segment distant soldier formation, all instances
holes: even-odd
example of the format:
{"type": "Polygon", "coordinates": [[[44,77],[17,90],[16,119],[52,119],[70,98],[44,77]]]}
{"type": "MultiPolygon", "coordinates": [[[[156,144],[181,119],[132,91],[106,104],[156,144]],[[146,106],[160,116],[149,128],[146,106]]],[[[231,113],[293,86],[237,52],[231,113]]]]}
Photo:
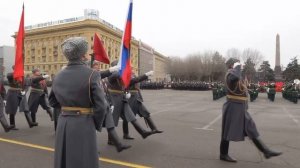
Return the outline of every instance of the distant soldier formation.
{"type": "Polygon", "coordinates": [[[210,90],[211,88],[211,87],[210,83],[199,81],[184,81],[182,82],[172,82],[171,84],[171,88],[175,90],[184,90],[199,91],[203,91],[210,90]]]}
{"type": "Polygon", "coordinates": [[[298,103],[298,99],[300,98],[300,80],[298,79],[296,79],[292,82],[286,83],[282,90],[282,94],[283,98],[292,102],[296,104],[298,103]]]}
{"type": "Polygon", "coordinates": [[[224,84],[220,82],[216,83],[214,83],[212,84],[212,88],[213,100],[217,100],[225,96],[226,94],[226,89],[224,84]]]}
{"type": "Polygon", "coordinates": [[[153,82],[147,81],[145,82],[141,82],[140,85],[140,89],[149,89],[153,90],[164,89],[165,87],[165,83],[163,82],[153,82]]]}

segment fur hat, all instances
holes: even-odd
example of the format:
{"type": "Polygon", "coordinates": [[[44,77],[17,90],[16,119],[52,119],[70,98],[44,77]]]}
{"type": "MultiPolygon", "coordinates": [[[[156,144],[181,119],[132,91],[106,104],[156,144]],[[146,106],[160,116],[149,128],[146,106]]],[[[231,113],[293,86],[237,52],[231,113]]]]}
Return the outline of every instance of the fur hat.
{"type": "Polygon", "coordinates": [[[79,60],[87,53],[88,47],[88,42],[84,39],[86,38],[80,37],[71,37],[63,42],[61,46],[62,47],[62,51],[63,53],[69,61],[75,61],[79,60]]]}

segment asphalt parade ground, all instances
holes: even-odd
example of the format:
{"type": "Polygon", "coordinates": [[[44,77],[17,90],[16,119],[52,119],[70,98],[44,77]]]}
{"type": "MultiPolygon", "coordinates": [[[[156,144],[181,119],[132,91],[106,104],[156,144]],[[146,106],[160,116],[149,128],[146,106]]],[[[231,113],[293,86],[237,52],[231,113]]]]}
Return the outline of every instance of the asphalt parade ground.
{"type": "MultiPolygon", "coordinates": [[[[124,140],[122,142],[132,145],[132,149],[117,153],[114,147],[107,145],[107,133],[105,129],[100,133],[98,133],[98,147],[100,152],[100,156],[99,160],[101,168],[113,168],[132,167],[141,168],[145,167],[168,168],[284,168],[300,168],[300,104],[294,104],[283,99],[280,92],[276,94],[275,102],[270,102],[267,98],[266,94],[260,93],[257,100],[249,103],[249,111],[255,121],[262,138],[267,145],[271,148],[283,152],[281,156],[267,160],[258,151],[251,142],[247,139],[243,142],[231,142],[229,151],[230,155],[238,159],[238,163],[227,163],[219,160],[219,146],[221,130],[221,110],[225,97],[213,102],[211,91],[185,91],[163,90],[143,90],[143,95],[145,103],[152,115],[152,117],[159,128],[166,131],[162,134],[153,135],[144,140],[137,133],[130,125],[130,135],[136,139],[132,141],[124,140]]],[[[0,168],[53,168],[54,148],[55,133],[53,128],[53,124],[44,110],[40,109],[37,115],[39,126],[30,129],[26,123],[23,113],[18,113],[16,117],[16,124],[19,130],[5,133],[1,127],[0,132],[0,168]]],[[[120,136],[122,136],[122,128],[120,123],[117,129],[120,136]]],[[[140,123],[146,128],[145,122],[139,118],[140,123]]]]}

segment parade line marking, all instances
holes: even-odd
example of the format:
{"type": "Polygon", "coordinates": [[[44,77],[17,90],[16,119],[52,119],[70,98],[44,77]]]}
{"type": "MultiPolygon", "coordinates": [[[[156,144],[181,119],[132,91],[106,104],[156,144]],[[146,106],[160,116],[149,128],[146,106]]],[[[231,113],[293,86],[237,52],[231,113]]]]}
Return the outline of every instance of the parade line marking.
{"type": "Polygon", "coordinates": [[[219,120],[222,116],[222,114],[219,114],[217,117],[208,124],[205,126],[201,128],[193,128],[195,129],[208,130],[214,130],[208,127],[210,127],[219,120]]]}
{"type": "Polygon", "coordinates": [[[294,116],[283,106],[282,107],[283,111],[297,124],[299,127],[299,120],[294,116]]]}
{"type": "MultiPolygon", "coordinates": [[[[2,142],[11,143],[9,144],[14,144],[27,147],[38,149],[47,151],[54,152],[54,149],[49,147],[42,146],[28,143],[18,141],[2,138],[0,138],[1,143],[2,142]]],[[[105,162],[117,165],[119,165],[134,168],[151,168],[151,167],[135,164],[127,162],[126,162],[115,160],[104,158],[100,157],[99,160],[105,162]]]]}

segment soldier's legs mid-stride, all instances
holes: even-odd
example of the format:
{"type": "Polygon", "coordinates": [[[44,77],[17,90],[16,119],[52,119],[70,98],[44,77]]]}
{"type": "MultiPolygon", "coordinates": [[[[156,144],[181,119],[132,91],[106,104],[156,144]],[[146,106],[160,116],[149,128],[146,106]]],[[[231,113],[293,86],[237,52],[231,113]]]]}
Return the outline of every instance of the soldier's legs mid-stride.
{"type": "Polygon", "coordinates": [[[113,116],[111,112],[107,112],[109,113],[106,113],[104,122],[103,123],[103,127],[106,127],[108,135],[108,145],[113,145],[115,146],[117,151],[120,152],[127,149],[131,147],[130,145],[123,144],[120,139],[116,131],[115,130],[115,124],[113,118],[113,116]]]}
{"type": "MultiPolygon", "coordinates": [[[[145,130],[139,123],[136,119],[133,121],[131,121],[131,123],[139,134],[144,138],[144,139],[153,134],[152,130],[151,132],[145,130]]],[[[135,138],[132,138],[129,134],[128,121],[125,120],[127,119],[123,119],[123,138],[128,140],[132,140],[135,138]]]]}
{"type": "MultiPolygon", "coordinates": [[[[141,117],[143,117],[147,126],[149,126],[152,132],[152,134],[161,133],[163,133],[163,131],[157,129],[157,128],[155,124],[150,115],[150,113],[147,109],[143,104],[139,102],[137,105],[138,105],[138,107],[137,114],[141,117]]],[[[129,134],[128,122],[127,121],[123,121],[123,129],[124,139],[128,139],[131,140],[135,138],[130,137],[129,134]]]]}
{"type": "Polygon", "coordinates": [[[51,108],[46,101],[46,96],[44,95],[42,95],[38,97],[37,98],[35,94],[33,97],[32,92],[29,98],[29,108],[31,113],[31,117],[33,122],[36,123],[36,114],[39,106],[40,104],[45,111],[46,109],[46,111],[49,116],[52,122],[54,120],[53,113],[51,108]]]}
{"type": "Polygon", "coordinates": [[[7,96],[7,99],[6,112],[9,116],[10,125],[13,127],[13,130],[19,130],[16,128],[15,117],[15,116],[18,110],[18,106],[19,108],[19,112],[24,112],[25,118],[30,128],[37,126],[37,123],[33,123],[30,115],[27,102],[26,95],[21,95],[18,91],[9,89],[7,96]]]}
{"type": "Polygon", "coordinates": [[[112,128],[107,128],[108,138],[108,143],[109,145],[113,145],[115,146],[117,151],[120,152],[127,149],[131,147],[130,145],[126,145],[122,143],[118,135],[117,136],[117,132],[116,132],[114,127],[112,128]]]}
{"type": "Polygon", "coordinates": [[[3,113],[3,102],[1,97],[0,99],[0,122],[2,126],[3,127],[5,132],[8,132],[14,127],[9,125],[8,124],[4,114],[3,113]]]}
{"type": "MultiPolygon", "coordinates": [[[[265,158],[268,159],[272,157],[281,155],[281,152],[277,152],[273,151],[267,147],[259,137],[251,139],[256,147],[257,147],[259,151],[263,153],[265,158]]],[[[229,147],[229,141],[225,140],[221,140],[220,149],[220,159],[225,161],[232,162],[237,162],[237,161],[228,155],[229,147]]]]}

